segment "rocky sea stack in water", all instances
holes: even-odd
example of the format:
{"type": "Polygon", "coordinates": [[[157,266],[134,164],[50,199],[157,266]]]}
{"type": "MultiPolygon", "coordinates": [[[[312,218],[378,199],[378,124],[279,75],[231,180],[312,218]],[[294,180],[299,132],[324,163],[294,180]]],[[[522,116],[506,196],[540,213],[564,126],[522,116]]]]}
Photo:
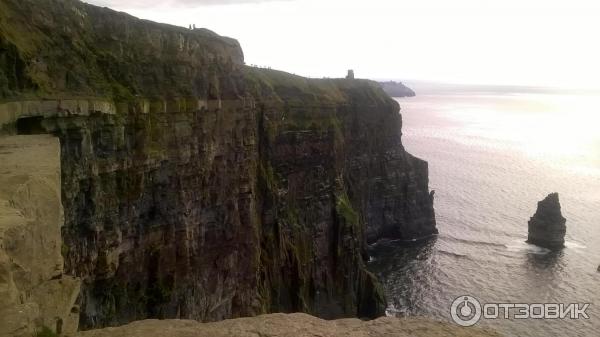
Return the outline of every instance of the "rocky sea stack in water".
{"type": "Polygon", "coordinates": [[[566,231],[566,219],[562,216],[558,193],[552,193],[543,200],[538,203],[538,207],[536,213],[530,220],[528,226],[528,238],[527,242],[550,249],[559,249],[564,247],[564,239],[566,231]]]}

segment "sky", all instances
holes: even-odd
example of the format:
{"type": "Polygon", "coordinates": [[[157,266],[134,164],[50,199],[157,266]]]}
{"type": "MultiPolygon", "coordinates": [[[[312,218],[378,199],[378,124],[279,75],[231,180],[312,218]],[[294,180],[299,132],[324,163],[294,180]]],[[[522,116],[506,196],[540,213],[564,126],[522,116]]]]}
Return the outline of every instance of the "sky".
{"type": "Polygon", "coordinates": [[[420,80],[452,83],[549,86],[600,89],[600,45],[597,40],[600,29],[600,0],[411,0],[129,0],[86,0],[90,3],[110,7],[145,19],[187,27],[193,24],[239,40],[244,51],[246,63],[270,67],[309,77],[344,77],[348,69],[354,69],[357,77],[376,79],[420,80]]]}

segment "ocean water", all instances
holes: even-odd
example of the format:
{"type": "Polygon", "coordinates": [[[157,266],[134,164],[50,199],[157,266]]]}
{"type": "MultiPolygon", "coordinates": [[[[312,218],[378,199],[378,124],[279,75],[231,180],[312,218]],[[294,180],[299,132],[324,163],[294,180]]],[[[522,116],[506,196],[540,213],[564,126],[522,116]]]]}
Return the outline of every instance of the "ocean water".
{"type": "Polygon", "coordinates": [[[389,302],[388,313],[392,315],[419,315],[450,321],[450,307],[453,300],[462,295],[471,295],[483,303],[591,303],[587,312],[590,318],[574,320],[507,319],[481,320],[477,325],[492,328],[509,336],[600,336],[600,272],[596,271],[600,263],[600,97],[591,95],[528,93],[446,93],[399,99],[403,117],[403,144],[409,152],[428,161],[430,170],[430,188],[435,190],[435,205],[439,236],[433,240],[410,247],[394,242],[380,243],[372,247],[369,266],[383,281],[389,302]],[[526,243],[528,219],[535,213],[537,202],[552,192],[559,192],[563,215],[567,220],[566,248],[559,252],[554,252],[526,243]]]}

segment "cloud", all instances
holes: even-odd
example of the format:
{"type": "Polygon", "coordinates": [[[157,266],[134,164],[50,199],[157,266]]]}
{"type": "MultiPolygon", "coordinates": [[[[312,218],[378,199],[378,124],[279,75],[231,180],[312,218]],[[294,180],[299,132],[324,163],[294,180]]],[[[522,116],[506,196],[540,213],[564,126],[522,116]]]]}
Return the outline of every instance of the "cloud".
{"type": "Polygon", "coordinates": [[[179,7],[194,8],[202,6],[238,4],[246,4],[281,1],[291,1],[289,0],[131,0],[127,1],[117,0],[86,0],[85,2],[95,5],[113,8],[141,8],[174,7],[179,7]]]}

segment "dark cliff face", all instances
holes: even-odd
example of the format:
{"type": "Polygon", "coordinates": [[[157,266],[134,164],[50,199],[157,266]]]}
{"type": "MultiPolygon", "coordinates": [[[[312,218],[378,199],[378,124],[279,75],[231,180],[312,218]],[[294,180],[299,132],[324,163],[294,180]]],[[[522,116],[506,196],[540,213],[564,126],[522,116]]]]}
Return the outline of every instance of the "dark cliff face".
{"type": "Polygon", "coordinates": [[[3,129],[22,133],[49,132],[60,137],[62,153],[62,188],[65,219],[63,254],[67,273],[83,278],[80,306],[82,328],[114,325],[149,317],[212,320],[278,311],[303,311],[327,318],[349,316],[372,317],[382,314],[385,302],[377,282],[364,266],[366,244],[382,238],[407,239],[419,238],[436,233],[432,201],[428,192],[427,163],[405,153],[400,140],[401,119],[398,106],[375,82],[356,80],[310,80],[280,72],[244,67],[242,51],[236,41],[202,30],[190,30],[138,20],[127,15],[73,1],[0,0],[0,94],[4,100],[19,101],[0,105],[0,121],[8,120],[3,129]]]}

